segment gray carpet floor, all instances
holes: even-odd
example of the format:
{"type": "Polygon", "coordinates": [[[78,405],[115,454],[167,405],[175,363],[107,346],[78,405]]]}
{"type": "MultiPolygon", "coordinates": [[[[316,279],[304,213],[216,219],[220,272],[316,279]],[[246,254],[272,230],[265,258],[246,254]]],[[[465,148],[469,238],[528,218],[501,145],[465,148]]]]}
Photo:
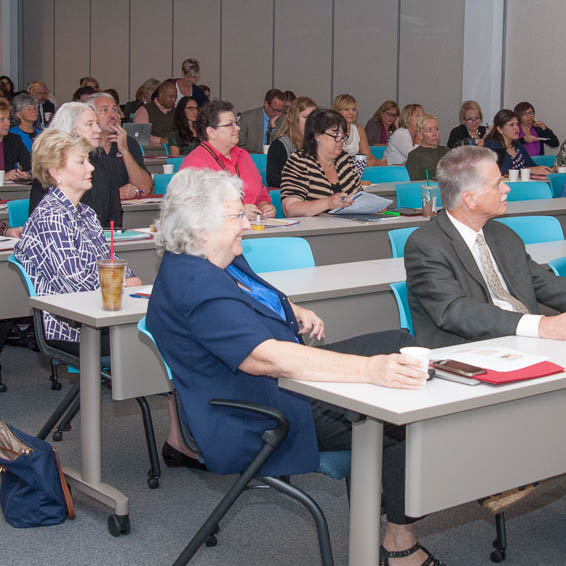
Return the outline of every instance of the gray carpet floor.
{"type": "MultiPolygon", "coordinates": [[[[1,566],[102,565],[164,565],[171,564],[233,481],[235,477],[163,467],[159,490],[149,490],[145,478],[149,466],[139,409],[135,401],[112,402],[110,391],[103,387],[103,479],[129,496],[131,531],[128,536],[112,537],[105,526],[110,510],[78,493],[73,494],[78,518],[57,526],[29,529],[16,529],[7,524],[0,513],[0,562],[1,566]]],[[[196,566],[320,565],[314,526],[309,515],[300,505],[269,490],[254,490],[243,495],[221,525],[218,545],[213,548],[202,547],[191,563],[196,566]]],[[[566,564],[566,484],[559,484],[509,510],[507,515],[508,554],[504,564],[511,566],[541,565],[560,566],[566,564]]],[[[63,391],[50,390],[48,364],[39,354],[21,348],[5,347],[1,357],[3,378],[9,391],[0,394],[0,419],[34,435],[69,387],[68,377],[62,377],[63,391]]],[[[417,524],[419,540],[449,566],[490,565],[489,555],[495,532],[493,517],[474,502],[431,515],[417,524]]],[[[344,482],[336,482],[316,473],[295,478],[294,483],[314,497],[324,510],[329,524],[336,565],[347,565],[348,535],[348,507],[344,482]]],[[[55,443],[64,465],[79,467],[79,413],[62,442],[55,443]]],[[[164,396],[150,399],[157,441],[161,445],[167,434],[167,404],[164,396]]]]}

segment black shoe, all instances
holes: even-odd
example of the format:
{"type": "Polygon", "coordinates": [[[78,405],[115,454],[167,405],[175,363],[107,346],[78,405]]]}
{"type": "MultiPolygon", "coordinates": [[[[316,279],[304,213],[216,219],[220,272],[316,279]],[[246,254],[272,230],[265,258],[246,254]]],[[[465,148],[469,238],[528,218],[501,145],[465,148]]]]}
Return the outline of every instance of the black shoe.
{"type": "Polygon", "coordinates": [[[389,558],[400,558],[408,556],[420,550],[422,550],[427,556],[427,557],[421,566],[446,566],[444,563],[437,559],[425,548],[417,542],[414,546],[409,549],[401,551],[388,551],[382,545],[380,548],[380,566],[390,566],[389,558]]]}
{"type": "Polygon", "coordinates": [[[194,458],[188,456],[180,452],[166,442],[163,444],[162,454],[163,460],[167,467],[184,467],[207,471],[206,465],[194,458]]]}

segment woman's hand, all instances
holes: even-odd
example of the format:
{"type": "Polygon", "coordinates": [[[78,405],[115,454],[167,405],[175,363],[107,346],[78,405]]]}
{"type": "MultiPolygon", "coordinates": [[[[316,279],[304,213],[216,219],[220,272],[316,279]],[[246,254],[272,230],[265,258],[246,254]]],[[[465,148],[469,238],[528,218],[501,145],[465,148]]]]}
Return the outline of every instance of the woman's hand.
{"type": "Polygon", "coordinates": [[[329,197],[325,197],[328,204],[328,209],[331,210],[336,208],[347,207],[352,206],[351,198],[347,194],[343,192],[339,192],[329,197]]]}
{"type": "Polygon", "coordinates": [[[268,218],[274,218],[276,214],[276,210],[274,206],[272,204],[265,202],[261,202],[258,206],[261,211],[261,214],[268,218]]]}
{"type": "Polygon", "coordinates": [[[534,166],[536,167],[531,167],[530,170],[532,175],[538,175],[543,176],[547,175],[552,172],[552,168],[545,166],[534,166]]]}
{"type": "Polygon", "coordinates": [[[536,127],[543,129],[541,130],[546,130],[547,128],[546,124],[542,121],[535,121],[533,125],[536,127]]]}
{"type": "Polygon", "coordinates": [[[137,277],[133,277],[129,278],[125,278],[125,286],[128,287],[134,286],[138,286],[142,285],[142,280],[137,277]]]}
{"type": "Polygon", "coordinates": [[[299,334],[304,335],[309,334],[310,338],[314,337],[318,340],[324,339],[324,321],[312,311],[299,306],[291,302],[289,302],[292,308],[296,318],[301,327],[299,334]]]}
{"type": "Polygon", "coordinates": [[[528,130],[524,132],[523,138],[526,144],[527,143],[537,141],[537,137],[532,135],[530,131],[531,130],[528,130]]]}
{"type": "Polygon", "coordinates": [[[389,355],[379,355],[368,358],[367,367],[370,380],[373,384],[391,388],[418,389],[424,387],[429,374],[416,368],[410,364],[418,365],[418,360],[402,354],[391,354],[389,355]]]}
{"type": "Polygon", "coordinates": [[[29,173],[16,169],[12,169],[14,170],[7,171],[5,174],[5,180],[17,181],[20,180],[28,180],[30,177],[29,173]]]}
{"type": "Polygon", "coordinates": [[[261,216],[262,212],[256,205],[249,203],[244,205],[243,204],[246,215],[249,220],[255,220],[257,215],[260,214],[261,216]]]}
{"type": "Polygon", "coordinates": [[[5,232],[5,236],[8,237],[16,238],[20,238],[23,229],[23,225],[19,227],[14,227],[8,228],[5,232]]]}

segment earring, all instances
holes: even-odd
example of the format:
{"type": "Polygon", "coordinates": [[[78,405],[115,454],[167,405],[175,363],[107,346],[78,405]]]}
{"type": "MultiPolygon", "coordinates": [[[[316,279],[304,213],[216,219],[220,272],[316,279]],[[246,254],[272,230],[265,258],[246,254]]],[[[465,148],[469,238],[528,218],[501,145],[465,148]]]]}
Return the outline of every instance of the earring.
{"type": "Polygon", "coordinates": [[[62,179],[58,178],[56,180],[56,184],[58,187],[61,183],[61,180],[62,179]]]}

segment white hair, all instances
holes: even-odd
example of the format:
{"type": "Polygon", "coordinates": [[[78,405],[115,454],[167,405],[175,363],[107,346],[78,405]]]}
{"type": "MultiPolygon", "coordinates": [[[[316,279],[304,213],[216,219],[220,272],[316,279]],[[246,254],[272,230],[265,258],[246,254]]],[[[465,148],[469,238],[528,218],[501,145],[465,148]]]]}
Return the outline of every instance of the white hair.
{"type": "Polygon", "coordinates": [[[243,194],[243,184],[240,178],[223,171],[214,171],[207,169],[186,168],[174,175],[167,188],[157,226],[158,231],[155,237],[158,254],[168,251],[177,254],[184,254],[206,257],[202,244],[202,234],[220,229],[223,219],[224,207],[228,202],[241,199],[243,194]]]}
{"type": "Polygon", "coordinates": [[[49,128],[61,130],[69,134],[74,131],[76,123],[85,110],[91,110],[96,113],[95,107],[91,104],[78,102],[67,102],[58,109],[49,125],[49,128]]]}
{"type": "Polygon", "coordinates": [[[115,99],[110,93],[104,92],[97,92],[99,93],[95,93],[88,96],[85,102],[94,106],[94,101],[101,98],[108,98],[112,100],[112,102],[116,104],[116,100],[115,99]]]}

